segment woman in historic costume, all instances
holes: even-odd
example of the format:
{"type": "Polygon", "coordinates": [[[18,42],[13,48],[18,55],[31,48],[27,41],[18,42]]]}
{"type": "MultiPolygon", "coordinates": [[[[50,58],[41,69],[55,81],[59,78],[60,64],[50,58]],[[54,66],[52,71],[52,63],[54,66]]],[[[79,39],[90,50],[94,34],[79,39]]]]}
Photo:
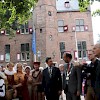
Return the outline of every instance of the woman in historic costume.
{"type": "Polygon", "coordinates": [[[14,76],[15,72],[13,69],[14,65],[12,62],[9,62],[6,66],[5,72],[4,72],[7,77],[6,88],[6,99],[9,100],[13,98],[14,94],[12,94],[16,91],[13,91],[14,80],[14,76]]]}
{"type": "Polygon", "coordinates": [[[27,85],[26,81],[27,82],[25,78],[25,73],[23,73],[23,67],[21,63],[18,63],[16,67],[17,72],[14,74],[14,84],[13,88],[16,89],[17,93],[17,98],[19,98],[19,100],[30,100],[28,90],[27,85]]]}
{"type": "Polygon", "coordinates": [[[30,66],[26,66],[25,69],[25,74],[26,72],[25,77],[25,79],[27,82],[26,81],[27,85],[30,98],[30,100],[31,100],[32,94],[32,81],[31,68],[30,66]]]}
{"type": "Polygon", "coordinates": [[[5,97],[6,90],[5,85],[5,83],[6,77],[4,73],[0,71],[0,100],[6,100],[5,97]]]}
{"type": "Polygon", "coordinates": [[[41,62],[34,62],[34,71],[32,73],[32,79],[33,77],[32,84],[32,100],[44,100],[44,95],[42,93],[42,85],[41,87],[42,79],[42,73],[40,69],[39,71],[40,63],[41,62]]]}

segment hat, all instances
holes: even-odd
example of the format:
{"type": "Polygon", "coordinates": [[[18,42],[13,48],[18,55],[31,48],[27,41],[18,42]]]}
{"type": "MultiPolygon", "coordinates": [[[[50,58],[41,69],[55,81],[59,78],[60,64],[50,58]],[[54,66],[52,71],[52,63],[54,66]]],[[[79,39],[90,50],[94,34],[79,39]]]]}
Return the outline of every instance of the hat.
{"type": "Polygon", "coordinates": [[[4,73],[0,71],[0,77],[4,79],[6,79],[7,78],[4,73]]]}
{"type": "Polygon", "coordinates": [[[33,64],[35,65],[36,64],[40,65],[40,62],[34,62],[33,64]]]}
{"type": "Polygon", "coordinates": [[[31,70],[31,67],[29,66],[25,66],[25,71],[27,67],[28,68],[31,70]]]}

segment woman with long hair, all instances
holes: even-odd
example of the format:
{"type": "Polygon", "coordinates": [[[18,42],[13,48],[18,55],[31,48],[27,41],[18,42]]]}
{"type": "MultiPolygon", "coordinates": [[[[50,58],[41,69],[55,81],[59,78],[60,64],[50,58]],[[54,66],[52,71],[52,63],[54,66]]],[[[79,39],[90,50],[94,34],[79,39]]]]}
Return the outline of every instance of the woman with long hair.
{"type": "Polygon", "coordinates": [[[16,67],[16,71],[17,70],[15,74],[14,75],[14,84],[13,89],[16,89],[17,93],[17,98],[19,98],[19,100],[30,100],[29,97],[28,89],[26,83],[25,77],[25,73],[23,71],[23,67],[21,63],[18,63],[16,67]]]}

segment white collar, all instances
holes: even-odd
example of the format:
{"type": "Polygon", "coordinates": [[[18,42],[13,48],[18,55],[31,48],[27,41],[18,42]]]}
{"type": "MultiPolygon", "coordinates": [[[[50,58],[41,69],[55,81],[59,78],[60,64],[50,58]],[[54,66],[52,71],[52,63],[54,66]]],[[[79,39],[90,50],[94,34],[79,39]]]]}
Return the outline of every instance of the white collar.
{"type": "Polygon", "coordinates": [[[100,60],[100,58],[97,59],[100,60]]]}
{"type": "Polygon", "coordinates": [[[5,70],[5,74],[9,75],[13,75],[17,72],[15,70],[11,71],[7,70],[5,70]]]}
{"type": "Polygon", "coordinates": [[[72,64],[72,60],[67,64],[71,65],[72,64]]]}

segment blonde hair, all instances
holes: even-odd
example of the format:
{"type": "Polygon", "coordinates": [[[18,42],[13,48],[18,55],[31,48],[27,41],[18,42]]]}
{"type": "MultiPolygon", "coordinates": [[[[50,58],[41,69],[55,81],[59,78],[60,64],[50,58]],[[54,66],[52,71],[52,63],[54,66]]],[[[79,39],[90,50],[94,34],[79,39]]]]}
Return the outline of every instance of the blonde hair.
{"type": "Polygon", "coordinates": [[[24,69],[22,63],[16,63],[14,67],[15,71],[17,72],[18,71],[17,68],[19,64],[22,66],[22,72],[24,72],[24,69]]]}
{"type": "Polygon", "coordinates": [[[10,66],[14,67],[14,63],[10,62],[6,64],[6,68],[8,68],[10,66]]]}

